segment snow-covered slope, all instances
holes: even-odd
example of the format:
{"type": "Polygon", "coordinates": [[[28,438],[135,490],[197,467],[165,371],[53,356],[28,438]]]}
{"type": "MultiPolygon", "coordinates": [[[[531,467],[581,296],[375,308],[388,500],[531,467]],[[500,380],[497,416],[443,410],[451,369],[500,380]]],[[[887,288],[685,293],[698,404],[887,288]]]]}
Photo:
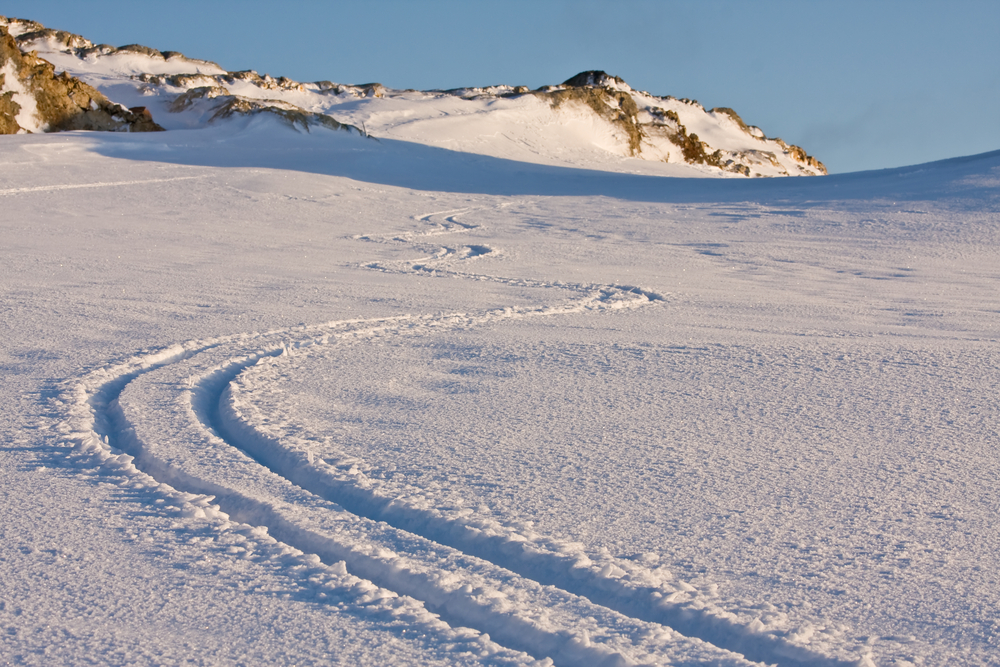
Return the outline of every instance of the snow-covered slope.
{"type": "Polygon", "coordinates": [[[995,527],[997,339],[996,299],[1000,158],[995,154],[906,169],[814,179],[676,181],[518,163],[335,132],[295,133],[262,115],[241,126],[186,132],[9,136],[1,138],[2,346],[0,650],[14,664],[156,663],[271,664],[807,665],[989,664],[993,659],[999,562],[995,527]]]}
{"type": "Polygon", "coordinates": [[[389,138],[519,161],[667,175],[712,175],[773,176],[826,174],[824,166],[800,148],[766,136],[759,128],[746,125],[734,110],[721,108],[708,110],[692,100],[656,96],[630,88],[622,79],[599,72],[583,72],[562,84],[538,89],[504,86],[426,92],[389,90],[378,84],[355,86],[329,82],[301,83],[251,72],[228,72],[213,63],[133,45],[119,48],[93,44],[78,35],[45,29],[37,23],[8,20],[21,45],[128,106],[148,107],[162,126],[175,129],[200,127],[222,115],[273,110],[305,127],[326,122],[328,116],[380,138],[389,138]],[[193,107],[174,103],[182,94],[215,100],[193,107]]]}
{"type": "Polygon", "coordinates": [[[0,135],[0,664],[413,665],[898,667],[996,664],[1000,558],[997,496],[1000,407],[1000,152],[890,170],[807,179],[672,179],[523,161],[325,128],[263,111],[207,122],[219,97],[199,93],[167,100],[205,118],[196,131],[0,135]]]}

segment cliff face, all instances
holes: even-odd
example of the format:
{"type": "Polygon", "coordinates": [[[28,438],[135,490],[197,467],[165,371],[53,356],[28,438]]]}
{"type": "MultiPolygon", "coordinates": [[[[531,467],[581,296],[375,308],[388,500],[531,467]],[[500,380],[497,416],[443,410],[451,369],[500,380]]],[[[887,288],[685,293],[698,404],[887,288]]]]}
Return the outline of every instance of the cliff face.
{"type": "Polygon", "coordinates": [[[7,134],[80,130],[111,131],[157,131],[162,129],[144,109],[128,109],[111,101],[96,89],[64,72],[56,76],[53,64],[38,57],[35,52],[22,53],[16,41],[9,33],[5,25],[0,24],[0,134],[7,134]]]}

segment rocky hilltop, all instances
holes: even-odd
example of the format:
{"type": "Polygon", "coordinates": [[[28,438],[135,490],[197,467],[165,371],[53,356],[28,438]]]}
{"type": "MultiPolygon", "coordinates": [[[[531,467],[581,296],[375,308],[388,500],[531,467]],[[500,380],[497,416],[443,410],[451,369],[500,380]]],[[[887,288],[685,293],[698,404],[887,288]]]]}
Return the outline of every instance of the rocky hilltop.
{"type": "Polygon", "coordinates": [[[155,131],[164,129],[153,121],[149,112],[143,108],[129,109],[113,102],[93,87],[71,76],[65,71],[57,75],[54,66],[33,52],[22,53],[16,41],[9,33],[5,24],[0,21],[0,134],[10,134],[45,131],[86,130],[117,131],[155,131]]]}
{"type": "Polygon", "coordinates": [[[800,147],[766,136],[761,129],[748,124],[731,108],[707,109],[694,100],[658,96],[631,88],[624,80],[601,71],[585,71],[560,84],[533,89],[508,85],[425,91],[389,89],[377,83],[353,85],[322,81],[304,83],[250,71],[228,71],[214,63],[137,45],[119,47],[96,45],[79,35],[46,28],[35,22],[0,17],[4,45],[0,65],[9,82],[3,84],[0,110],[4,132],[74,129],[155,130],[149,110],[166,129],[195,129],[241,117],[267,115],[303,131],[312,128],[347,129],[378,138],[394,139],[519,160],[625,170],[637,160],[687,166],[692,175],[783,176],[826,174],[825,166],[800,147]],[[100,90],[127,104],[110,103],[100,90]]]}
{"type": "Polygon", "coordinates": [[[798,146],[787,144],[779,138],[768,139],[759,128],[747,125],[733,109],[716,107],[707,111],[695,101],[670,97],[659,98],[642,91],[635,91],[619,77],[600,71],[587,71],[576,75],[561,85],[528,92],[548,100],[555,107],[571,102],[584,105],[609,122],[621,128],[625,135],[630,157],[641,157],[651,152],[657,159],[665,144],[674,146],[687,164],[703,164],[748,176],[754,174],[754,167],[766,163],[780,168],[777,152],[789,157],[801,170],[827,174],[825,166],[798,146]],[[670,108],[671,102],[682,104],[722,122],[732,122],[745,135],[766,145],[745,150],[716,148],[700,138],[683,124],[677,111],[670,108]],[[776,145],[777,151],[764,148],[769,143],[776,145]]]}

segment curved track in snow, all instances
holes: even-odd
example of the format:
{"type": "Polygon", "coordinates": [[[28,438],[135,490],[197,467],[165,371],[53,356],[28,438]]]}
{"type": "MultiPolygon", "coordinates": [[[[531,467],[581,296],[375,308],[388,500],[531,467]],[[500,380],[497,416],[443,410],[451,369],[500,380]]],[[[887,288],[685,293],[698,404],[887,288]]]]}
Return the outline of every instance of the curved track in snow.
{"type": "Polygon", "coordinates": [[[374,341],[382,337],[432,336],[437,332],[498,324],[510,320],[646,306],[665,300],[659,295],[634,286],[558,284],[462,272],[456,265],[498,252],[483,245],[433,246],[431,239],[476,228],[458,219],[460,210],[417,217],[433,227],[401,235],[357,238],[373,242],[408,244],[427,256],[421,259],[365,265],[377,270],[419,274],[435,274],[551,289],[561,297],[540,308],[507,308],[469,313],[335,321],[313,326],[184,343],[93,372],[68,384],[64,393],[66,441],[80,453],[160,488],[190,518],[226,523],[233,520],[259,527],[292,548],[319,557],[312,567],[324,568],[344,586],[359,586],[372,598],[429,627],[428,610],[450,625],[449,633],[471,627],[495,641],[494,660],[516,662],[539,660],[558,665],[698,664],[745,665],[749,660],[782,665],[856,665],[821,655],[785,636],[760,631],[715,606],[687,599],[682,588],[663,586],[646,570],[591,558],[559,540],[445,515],[383,494],[353,467],[334,465],[291,443],[282,443],[255,429],[240,394],[239,377],[258,364],[349,340],[374,341]]]}

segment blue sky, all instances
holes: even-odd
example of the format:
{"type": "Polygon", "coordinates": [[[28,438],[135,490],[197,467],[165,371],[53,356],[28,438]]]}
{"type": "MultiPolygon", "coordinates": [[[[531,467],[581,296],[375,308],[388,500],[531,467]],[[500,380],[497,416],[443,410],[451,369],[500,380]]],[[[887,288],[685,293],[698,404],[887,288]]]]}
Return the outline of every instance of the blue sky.
{"type": "Polygon", "coordinates": [[[119,45],[136,43],[215,61],[229,70],[252,69],[304,81],[325,79],[343,83],[381,82],[391,87],[424,89],[505,83],[535,87],[560,82],[586,69],[603,69],[650,93],[697,99],[707,107],[728,106],[769,134],[802,146],[836,172],[892,167],[1000,149],[1000,3],[995,0],[942,2],[879,0],[855,2],[712,0],[678,2],[639,0],[596,1],[378,0],[351,2],[188,0],[161,2],[2,0],[0,14],[37,20],[50,27],[79,33],[95,42],[119,45]]]}

